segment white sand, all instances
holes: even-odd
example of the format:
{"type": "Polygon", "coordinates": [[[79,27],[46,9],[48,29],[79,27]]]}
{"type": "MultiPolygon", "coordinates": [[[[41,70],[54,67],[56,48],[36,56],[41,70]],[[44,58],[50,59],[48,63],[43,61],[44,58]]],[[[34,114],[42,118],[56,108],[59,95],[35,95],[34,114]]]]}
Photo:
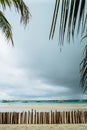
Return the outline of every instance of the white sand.
{"type": "MultiPolygon", "coordinates": [[[[26,125],[28,124],[21,125],[17,124],[19,125],[12,125],[8,124],[10,125],[6,124],[6,125],[1,124],[0,126],[0,130],[87,130],[87,124],[69,124],[53,125],[54,124],[50,125],[51,124],[47,125],[43,124],[44,125],[26,125]]],[[[23,106],[19,105],[21,106],[7,105],[9,106],[0,106],[0,111],[15,111],[13,110],[17,111],[20,110],[18,111],[22,110],[27,111],[27,110],[36,109],[37,111],[40,110],[60,110],[58,111],[65,110],[87,110],[87,105],[51,105],[53,106],[49,105],[41,105],[33,106],[35,105],[29,106],[23,106]]]]}
{"type": "Polygon", "coordinates": [[[0,125],[0,130],[87,130],[87,124],[73,124],[75,125],[71,124],[65,125],[66,124],[62,125],[0,125]]]}
{"type": "Polygon", "coordinates": [[[40,111],[38,110],[43,111],[56,110],[63,111],[64,110],[68,110],[66,111],[71,110],[87,110],[87,105],[82,105],[84,104],[78,105],[79,104],[73,105],[67,104],[69,105],[19,105],[21,106],[15,105],[4,105],[0,106],[0,111],[27,111],[32,109],[35,110],[40,111]]]}

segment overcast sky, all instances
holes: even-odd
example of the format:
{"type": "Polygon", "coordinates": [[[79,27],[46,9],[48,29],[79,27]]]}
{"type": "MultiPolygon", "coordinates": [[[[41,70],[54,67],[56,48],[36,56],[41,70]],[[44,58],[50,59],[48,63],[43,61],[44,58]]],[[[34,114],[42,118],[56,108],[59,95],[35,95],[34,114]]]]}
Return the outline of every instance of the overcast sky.
{"type": "MultiPolygon", "coordinates": [[[[13,7],[11,10],[7,9],[5,13],[5,14],[7,18],[11,24],[12,25],[13,35],[15,46],[13,49],[10,42],[8,45],[7,42],[1,32],[0,35],[0,100],[5,99],[57,99],[76,99],[87,98],[87,93],[83,94],[80,85],[80,75],[79,70],[80,66],[79,65],[82,59],[83,55],[84,45],[79,43],[80,41],[79,35],[75,40],[74,43],[68,44],[66,40],[63,47],[62,46],[62,50],[60,53],[60,47],[58,44],[58,34],[57,29],[53,40],[49,40],[49,35],[51,23],[54,7],[55,1],[53,0],[24,0],[28,7],[32,15],[32,16],[28,25],[25,30],[24,28],[20,23],[20,14],[19,16],[13,7]]],[[[56,25],[59,26],[59,24],[56,25]]]]}

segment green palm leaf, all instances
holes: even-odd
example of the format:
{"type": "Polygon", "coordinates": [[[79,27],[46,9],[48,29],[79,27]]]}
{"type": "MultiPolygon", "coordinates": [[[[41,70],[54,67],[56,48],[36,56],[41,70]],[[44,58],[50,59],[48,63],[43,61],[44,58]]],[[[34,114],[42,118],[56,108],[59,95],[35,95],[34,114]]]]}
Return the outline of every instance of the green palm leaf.
{"type": "Polygon", "coordinates": [[[56,25],[57,20],[58,12],[59,7],[61,6],[61,17],[60,21],[59,34],[59,40],[60,44],[62,44],[64,39],[65,33],[67,30],[67,37],[69,40],[70,42],[70,38],[71,36],[74,37],[74,33],[76,26],[76,21],[78,24],[77,32],[79,32],[80,27],[80,23],[82,22],[83,24],[83,26],[81,26],[82,27],[81,29],[83,30],[82,33],[84,33],[84,32],[83,27],[84,25],[84,29],[86,26],[87,21],[86,23],[85,21],[87,16],[85,15],[83,14],[85,14],[86,0],[62,0],[62,5],[61,2],[58,1],[60,0],[56,0],[55,7],[56,9],[57,7],[57,11],[55,8],[54,11],[53,17],[52,19],[52,23],[50,31],[50,35],[49,37],[53,39],[54,33],[55,33],[55,29],[54,28],[56,25]],[[79,16],[79,21],[77,18],[78,14],[79,16]],[[66,24],[68,24],[68,29],[66,25],[66,24]],[[59,2],[59,3],[58,5],[57,2],[59,2]],[[77,12],[79,11],[80,13],[77,12]],[[56,15],[56,19],[55,17],[56,15]],[[69,19],[68,17],[69,15],[69,19]],[[54,31],[52,31],[53,29],[54,31]]]}
{"type": "Polygon", "coordinates": [[[57,18],[58,12],[60,1],[61,0],[56,0],[55,5],[54,13],[53,16],[51,28],[50,32],[49,39],[52,38],[53,38],[55,30],[57,18]]]}
{"type": "Polygon", "coordinates": [[[85,6],[86,0],[82,0],[81,3],[80,13],[79,17],[78,26],[78,31],[79,33],[80,23],[80,22],[83,16],[84,16],[85,6]]]}
{"type": "Polygon", "coordinates": [[[18,13],[22,14],[21,15],[21,20],[19,20],[25,24],[27,24],[29,22],[29,18],[30,14],[29,10],[25,3],[24,4],[23,0],[0,0],[1,6],[2,4],[3,9],[6,9],[7,5],[10,9],[13,4],[16,9],[17,9],[18,13]]]}
{"type": "MultiPolygon", "coordinates": [[[[18,13],[20,13],[21,17],[20,22],[21,22],[25,25],[27,25],[29,21],[30,13],[28,8],[23,1],[24,0],[0,0],[0,4],[1,4],[3,9],[5,10],[7,6],[8,6],[10,9],[13,4],[16,9],[17,9],[18,13]]],[[[0,27],[3,32],[4,33],[6,38],[8,39],[6,40],[11,40],[12,44],[13,45],[14,45],[13,40],[11,26],[1,11],[0,14],[0,27]]]]}
{"type": "Polygon", "coordinates": [[[12,2],[11,1],[13,0],[0,0],[0,4],[2,5],[3,9],[6,9],[6,6],[11,7],[12,2]]]}
{"type": "MultiPolygon", "coordinates": [[[[77,31],[78,34],[81,27],[81,35],[82,35],[86,32],[87,32],[87,10],[85,10],[86,4],[86,0],[61,0],[61,2],[58,0],[56,0],[54,12],[53,16],[52,23],[50,31],[50,40],[51,38],[53,39],[55,31],[56,21],[57,23],[58,10],[61,5],[61,10],[59,12],[61,11],[61,15],[59,29],[59,43],[61,44],[65,43],[64,42],[65,33],[67,33],[67,38],[70,43],[71,37],[74,39],[75,29],[77,29],[77,31]],[[76,21],[77,23],[77,28],[76,27],[76,21]],[[56,3],[59,2],[59,4],[56,3]]],[[[86,91],[87,87],[87,46],[86,44],[85,50],[85,54],[83,59],[80,65],[81,67],[80,71],[81,77],[81,84],[84,92],[86,91]]],[[[87,34],[82,38],[81,42],[85,38],[87,38],[87,34]]]]}
{"type": "Polygon", "coordinates": [[[24,0],[12,0],[12,4],[14,5],[18,12],[20,12],[21,16],[21,20],[20,21],[24,23],[26,25],[29,21],[29,17],[30,15],[28,7],[27,7],[23,1],[24,0]]]}
{"type": "MultiPolygon", "coordinates": [[[[81,67],[80,72],[81,76],[81,80],[80,80],[82,88],[83,88],[83,92],[85,92],[87,88],[87,44],[85,47],[84,53],[84,57],[80,65],[81,67]]],[[[86,38],[87,36],[83,37],[86,38]]]]}
{"type": "Polygon", "coordinates": [[[11,40],[12,44],[13,45],[14,45],[13,41],[12,34],[11,26],[7,20],[4,16],[4,15],[0,10],[0,27],[5,36],[8,41],[11,40]]]}
{"type": "Polygon", "coordinates": [[[71,26],[73,17],[73,13],[74,5],[75,0],[73,0],[71,1],[70,10],[69,17],[68,28],[67,37],[70,43],[70,38],[71,30],[71,26]]]}

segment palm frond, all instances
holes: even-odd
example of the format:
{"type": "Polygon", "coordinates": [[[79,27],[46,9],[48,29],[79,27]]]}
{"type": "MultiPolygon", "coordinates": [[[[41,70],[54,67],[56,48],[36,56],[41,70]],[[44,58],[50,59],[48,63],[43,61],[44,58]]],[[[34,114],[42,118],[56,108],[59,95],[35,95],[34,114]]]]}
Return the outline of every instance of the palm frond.
{"type": "Polygon", "coordinates": [[[16,9],[17,9],[18,13],[19,13],[20,11],[21,17],[20,21],[24,23],[25,25],[29,22],[29,18],[31,14],[30,13],[28,8],[24,2],[23,0],[0,0],[0,4],[2,5],[3,9],[6,9],[7,5],[10,9],[13,4],[16,9]]]}
{"type": "Polygon", "coordinates": [[[9,23],[2,12],[0,10],[0,27],[3,33],[8,41],[11,40],[12,44],[13,45],[14,45],[12,35],[11,25],[9,23]]]}
{"type": "Polygon", "coordinates": [[[75,7],[73,11],[74,11],[73,16],[72,29],[72,36],[74,37],[75,26],[76,24],[77,16],[79,7],[80,1],[81,0],[76,0],[75,3],[75,7]]]}
{"type": "Polygon", "coordinates": [[[70,43],[70,40],[71,28],[73,16],[73,12],[75,0],[71,0],[70,10],[69,17],[68,26],[67,37],[70,43]]]}
{"type": "Polygon", "coordinates": [[[85,92],[87,88],[87,44],[85,47],[84,53],[84,57],[80,65],[81,67],[80,72],[81,76],[81,80],[80,80],[82,88],[83,88],[83,92],[85,92]]]}
{"type": "MultiPolygon", "coordinates": [[[[78,33],[79,31],[79,30],[81,26],[81,30],[83,30],[83,34],[84,32],[83,27],[84,26],[84,29],[85,27],[87,22],[85,22],[87,18],[86,19],[85,10],[86,4],[86,0],[62,0],[62,4],[59,2],[58,6],[56,3],[60,0],[56,0],[55,7],[56,8],[60,9],[59,8],[61,5],[61,15],[59,29],[59,40],[60,44],[62,44],[64,40],[65,32],[67,33],[67,38],[70,43],[70,37],[72,36],[74,39],[74,34],[76,26],[76,21],[78,25],[77,30],[78,33]],[[80,27],[80,25],[82,21],[83,25],[82,27],[81,25],[80,27]],[[68,25],[68,29],[67,27],[66,25],[68,25]],[[68,17],[69,15],[69,19],[68,17]]],[[[50,33],[50,38],[52,38],[52,40],[55,32],[54,26],[55,27],[57,21],[57,15],[56,17],[56,18],[55,20],[54,16],[59,14],[58,13],[58,11],[57,10],[56,12],[54,8],[54,12],[52,22],[50,33]],[[54,30],[52,33],[53,28],[54,30]]]]}
{"type": "Polygon", "coordinates": [[[69,5],[69,0],[67,0],[65,4],[65,13],[63,19],[64,22],[63,22],[62,35],[62,42],[61,40],[62,44],[63,44],[65,32],[67,22],[68,18],[69,5]]]}
{"type": "Polygon", "coordinates": [[[62,35],[63,37],[63,32],[62,34],[63,30],[64,24],[65,10],[66,0],[65,0],[63,1],[62,2],[62,6],[61,11],[62,11],[61,15],[60,26],[60,30],[59,31],[60,35],[59,38],[61,42],[63,39],[62,35]]]}
{"type": "Polygon", "coordinates": [[[12,1],[13,0],[0,0],[0,4],[1,4],[3,9],[6,9],[6,6],[11,7],[12,1]]]}
{"type": "Polygon", "coordinates": [[[61,0],[56,0],[55,5],[54,13],[53,16],[51,28],[50,32],[49,39],[52,38],[53,38],[55,30],[57,20],[58,12],[60,1],[61,0]]]}
{"type": "Polygon", "coordinates": [[[81,20],[84,14],[85,8],[85,6],[86,0],[82,0],[81,3],[80,11],[78,24],[78,33],[79,31],[81,20]]]}
{"type": "MultiPolygon", "coordinates": [[[[78,34],[81,27],[81,35],[83,35],[86,30],[87,33],[87,10],[85,9],[86,5],[86,0],[61,0],[61,2],[58,0],[56,0],[55,5],[55,7],[52,21],[50,33],[50,40],[51,38],[53,39],[55,31],[56,21],[57,23],[58,10],[61,5],[60,11],[58,12],[61,12],[60,20],[59,31],[59,43],[61,44],[65,43],[64,42],[65,33],[67,33],[67,38],[70,43],[71,37],[74,39],[75,31],[76,28],[77,34],[78,34]],[[76,26],[76,22],[77,24],[77,29],[76,26]]],[[[80,65],[81,69],[80,68],[81,79],[81,83],[83,90],[83,92],[85,92],[87,88],[87,45],[86,45],[84,54],[85,54],[83,59],[80,65]]],[[[87,34],[84,36],[83,37],[81,41],[81,43],[83,39],[87,38],[87,34]]]]}
{"type": "Polygon", "coordinates": [[[87,33],[87,25],[86,27],[87,23],[87,13],[86,15],[83,26],[82,33],[82,35],[85,31],[85,29],[87,33]]]}
{"type": "MultiPolygon", "coordinates": [[[[24,2],[22,1],[24,0],[0,0],[0,4],[1,4],[3,9],[6,9],[7,5],[10,9],[12,5],[14,5],[18,12],[19,14],[20,12],[21,16],[20,22],[21,22],[25,25],[27,25],[29,21],[30,13],[28,8],[24,2]]],[[[8,39],[6,40],[11,40],[13,45],[13,41],[11,27],[9,23],[1,11],[0,12],[0,27],[3,32],[4,33],[6,38],[8,39]]]]}
{"type": "Polygon", "coordinates": [[[29,18],[30,14],[29,10],[25,3],[24,4],[23,0],[12,0],[12,5],[13,3],[18,12],[20,12],[21,16],[21,18],[20,22],[23,22],[24,26],[25,25],[29,22],[29,18]]]}

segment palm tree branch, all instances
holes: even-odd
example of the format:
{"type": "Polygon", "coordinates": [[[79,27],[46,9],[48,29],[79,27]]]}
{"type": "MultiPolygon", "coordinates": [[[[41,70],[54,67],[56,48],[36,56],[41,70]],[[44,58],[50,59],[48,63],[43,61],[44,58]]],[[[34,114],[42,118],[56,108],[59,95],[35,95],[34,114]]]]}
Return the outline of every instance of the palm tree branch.
{"type": "Polygon", "coordinates": [[[74,5],[75,0],[71,0],[70,11],[69,15],[68,28],[67,37],[70,43],[70,39],[71,29],[71,25],[73,17],[73,13],[74,5]]]}
{"type": "MultiPolygon", "coordinates": [[[[69,2],[72,4],[69,4],[69,9],[67,10],[71,9],[69,10],[71,11],[67,11],[66,0],[62,0],[62,4],[61,15],[60,23],[59,36],[59,40],[62,45],[62,40],[64,39],[65,33],[64,31],[66,31],[66,23],[68,24],[68,28],[67,37],[69,40],[70,42],[70,39],[71,35],[74,39],[74,33],[76,26],[76,20],[78,23],[77,31],[78,33],[80,26],[81,21],[83,24],[82,28],[81,28],[84,32],[83,27],[84,25],[84,29],[85,27],[87,22],[85,22],[84,23],[84,18],[85,20],[86,21],[87,17],[86,19],[87,16],[84,15],[85,11],[86,0],[80,0],[82,1],[78,0],[71,0],[71,3],[70,0],[67,0],[68,4],[69,2]],[[69,19],[67,19],[67,16],[69,16],[69,19]],[[77,12],[80,11],[80,13],[77,12]],[[76,17],[80,16],[79,17],[79,18],[76,17]],[[65,13],[64,11],[65,9],[65,13]]],[[[55,28],[57,20],[58,19],[55,19],[55,15],[59,15],[58,14],[58,12],[57,14],[54,8],[54,12],[52,21],[50,33],[50,37],[53,36],[54,36],[55,31],[54,27],[55,28]],[[53,32],[51,31],[54,30],[53,32]]],[[[58,10],[59,9],[59,5],[61,5],[60,3],[57,5],[56,3],[60,0],[56,0],[55,5],[55,7],[56,9],[58,5],[58,10]]],[[[52,38],[53,40],[53,37],[52,38]]],[[[57,18],[57,16],[56,17],[57,18]]]]}
{"type": "Polygon", "coordinates": [[[11,25],[9,23],[2,12],[0,10],[0,27],[1,29],[8,41],[11,40],[12,44],[13,45],[14,45],[12,35],[11,25]]]}
{"type": "Polygon", "coordinates": [[[12,2],[17,10],[19,13],[20,11],[21,17],[20,22],[24,22],[22,23],[26,25],[29,21],[29,18],[31,14],[30,13],[28,8],[23,1],[24,0],[12,0],[12,2]]]}
{"type": "Polygon", "coordinates": [[[82,22],[80,22],[84,13],[85,9],[85,6],[86,0],[82,0],[81,2],[80,11],[78,24],[78,31],[79,33],[80,23],[82,22]]]}
{"type": "Polygon", "coordinates": [[[69,5],[69,1],[67,0],[66,3],[65,7],[66,5],[65,12],[64,22],[63,25],[64,25],[63,28],[63,32],[62,35],[63,33],[63,38],[62,43],[63,45],[64,38],[66,27],[67,22],[68,18],[69,5]]]}
{"type": "Polygon", "coordinates": [[[80,82],[82,87],[84,91],[85,92],[87,88],[87,44],[85,47],[84,53],[84,57],[80,65],[81,67],[80,72],[81,78],[80,82]]]}
{"type": "Polygon", "coordinates": [[[0,0],[0,2],[2,6],[3,9],[6,9],[6,6],[11,7],[12,1],[13,0],[0,0]]]}
{"type": "Polygon", "coordinates": [[[65,11],[66,0],[64,0],[63,2],[62,0],[62,5],[61,12],[62,10],[60,23],[59,35],[60,33],[59,38],[61,42],[62,40],[63,36],[62,38],[63,34],[62,36],[63,32],[62,34],[64,25],[63,22],[64,24],[65,11]]]}
{"type": "Polygon", "coordinates": [[[72,28],[72,36],[74,37],[75,26],[76,24],[77,16],[79,8],[80,0],[76,0],[75,5],[73,17],[72,28]]]}
{"type": "Polygon", "coordinates": [[[53,17],[51,27],[50,32],[49,39],[52,38],[53,38],[55,30],[56,23],[57,19],[58,12],[60,1],[61,0],[56,0],[55,5],[55,7],[53,17]]]}

